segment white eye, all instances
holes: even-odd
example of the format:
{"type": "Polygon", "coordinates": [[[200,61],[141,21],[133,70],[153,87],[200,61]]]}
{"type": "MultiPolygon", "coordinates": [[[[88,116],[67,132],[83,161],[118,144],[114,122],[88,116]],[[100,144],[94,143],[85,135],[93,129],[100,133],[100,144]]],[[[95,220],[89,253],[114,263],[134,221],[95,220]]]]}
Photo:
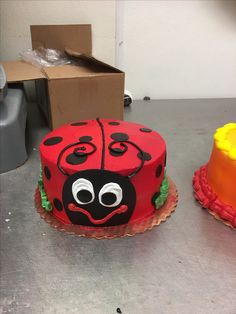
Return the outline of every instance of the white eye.
{"type": "Polygon", "coordinates": [[[110,207],[114,207],[120,204],[121,200],[122,200],[123,194],[121,187],[116,183],[111,183],[113,182],[106,184],[102,187],[102,188],[99,193],[99,201],[103,206],[110,207]]]}
{"type": "Polygon", "coordinates": [[[82,204],[87,204],[92,203],[95,197],[94,194],[94,189],[92,184],[90,181],[83,178],[79,178],[81,179],[77,179],[72,185],[72,192],[73,196],[77,203],[82,204]]]}

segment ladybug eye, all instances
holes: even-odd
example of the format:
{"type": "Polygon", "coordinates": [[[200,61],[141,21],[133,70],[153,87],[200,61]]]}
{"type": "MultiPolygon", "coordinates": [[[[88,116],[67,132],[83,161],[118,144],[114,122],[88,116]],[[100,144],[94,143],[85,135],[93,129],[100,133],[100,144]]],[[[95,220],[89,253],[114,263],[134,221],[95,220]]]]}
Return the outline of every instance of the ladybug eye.
{"type": "Polygon", "coordinates": [[[94,189],[92,183],[88,180],[81,178],[79,179],[77,179],[72,185],[72,193],[74,198],[78,204],[87,204],[92,203],[95,197],[94,194],[94,189]]]}
{"type": "Polygon", "coordinates": [[[99,201],[103,206],[110,207],[114,207],[120,204],[121,200],[122,200],[123,194],[121,187],[116,183],[111,183],[113,182],[106,184],[102,187],[102,188],[99,193],[99,201]]]}

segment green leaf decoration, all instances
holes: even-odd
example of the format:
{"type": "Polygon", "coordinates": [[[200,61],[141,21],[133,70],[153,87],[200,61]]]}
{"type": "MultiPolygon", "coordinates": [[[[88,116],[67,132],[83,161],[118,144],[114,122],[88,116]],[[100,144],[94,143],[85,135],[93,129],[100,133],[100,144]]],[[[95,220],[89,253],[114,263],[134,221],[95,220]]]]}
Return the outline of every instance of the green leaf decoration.
{"type": "Polygon", "coordinates": [[[42,207],[46,210],[44,211],[51,212],[52,210],[52,206],[50,202],[48,201],[46,193],[44,189],[44,187],[42,177],[42,167],[40,166],[39,178],[38,183],[41,199],[41,203],[42,207]]]}
{"type": "Polygon", "coordinates": [[[169,184],[168,180],[166,176],[166,174],[165,173],[160,189],[160,194],[154,201],[156,209],[159,209],[165,202],[168,196],[169,190],[169,184]]]}

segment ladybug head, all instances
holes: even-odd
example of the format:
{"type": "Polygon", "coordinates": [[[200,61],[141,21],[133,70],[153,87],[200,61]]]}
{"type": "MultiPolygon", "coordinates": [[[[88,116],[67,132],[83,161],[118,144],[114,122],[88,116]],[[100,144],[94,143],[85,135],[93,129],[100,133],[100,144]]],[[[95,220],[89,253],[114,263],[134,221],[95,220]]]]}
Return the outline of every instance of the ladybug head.
{"type": "Polygon", "coordinates": [[[86,170],[78,172],[68,177],[63,188],[63,204],[66,212],[70,220],[73,224],[77,224],[89,226],[110,226],[124,224],[128,223],[135,207],[136,199],[136,192],[129,178],[125,177],[111,171],[94,169],[95,170],[86,170]]]}
{"type": "Polygon", "coordinates": [[[135,171],[126,177],[114,172],[104,170],[105,148],[106,145],[103,125],[99,119],[96,119],[101,129],[102,139],[103,143],[102,150],[101,169],[90,169],[77,172],[71,175],[67,174],[61,165],[61,159],[65,152],[71,147],[75,147],[73,153],[77,158],[87,158],[87,156],[96,152],[96,145],[89,141],[82,141],[71,144],[63,148],[58,157],[57,164],[60,171],[68,177],[64,184],[62,195],[63,204],[67,215],[72,224],[76,224],[88,226],[98,226],[98,227],[119,225],[128,223],[136,204],[136,194],[135,189],[130,179],[142,169],[145,161],[145,153],[134,143],[127,139],[123,140],[116,140],[111,142],[108,147],[111,152],[122,155],[127,152],[129,145],[135,147],[139,152],[140,165],[135,171]]]}

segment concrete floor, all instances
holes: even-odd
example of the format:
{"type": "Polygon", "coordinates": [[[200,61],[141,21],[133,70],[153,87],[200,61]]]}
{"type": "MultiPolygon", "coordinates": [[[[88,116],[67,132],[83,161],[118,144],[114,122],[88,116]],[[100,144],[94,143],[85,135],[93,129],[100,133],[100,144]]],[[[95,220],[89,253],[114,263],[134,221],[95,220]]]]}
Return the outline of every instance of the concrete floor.
{"type": "Polygon", "coordinates": [[[108,314],[117,313],[117,307],[124,314],[186,314],[236,314],[236,232],[214,219],[194,201],[191,182],[194,170],[208,161],[212,146],[212,136],[216,128],[228,122],[236,119],[236,99],[220,99],[218,100],[193,100],[134,102],[131,107],[126,109],[125,120],[136,121],[145,124],[158,131],[163,135],[167,143],[168,153],[167,170],[178,187],[180,199],[176,211],[165,223],[149,232],[130,238],[99,241],[67,235],[53,229],[39,217],[34,207],[34,191],[37,183],[39,166],[39,142],[48,131],[35,106],[31,103],[29,113],[29,131],[27,137],[29,152],[29,159],[22,167],[1,176],[1,295],[0,312],[21,314],[36,313],[56,313],[108,314]]]}

